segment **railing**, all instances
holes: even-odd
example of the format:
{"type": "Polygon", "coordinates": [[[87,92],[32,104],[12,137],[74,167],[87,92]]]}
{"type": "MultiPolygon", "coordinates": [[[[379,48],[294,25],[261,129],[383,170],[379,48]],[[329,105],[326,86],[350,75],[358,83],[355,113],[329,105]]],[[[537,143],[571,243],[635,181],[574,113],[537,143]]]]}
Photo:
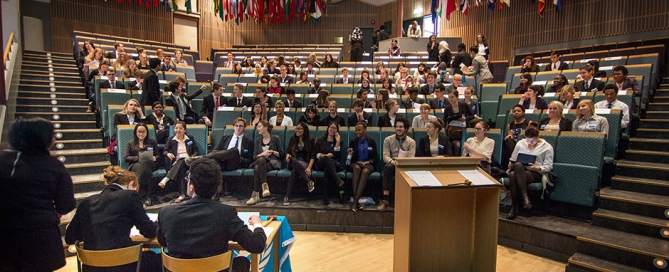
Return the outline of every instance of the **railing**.
{"type": "MultiPolygon", "coordinates": [[[[14,32],[11,32],[9,36],[9,38],[7,44],[6,44],[3,56],[3,65],[5,65],[7,61],[9,54],[12,43],[13,45],[14,32]]],[[[6,67],[3,68],[6,70],[6,67]]]]}

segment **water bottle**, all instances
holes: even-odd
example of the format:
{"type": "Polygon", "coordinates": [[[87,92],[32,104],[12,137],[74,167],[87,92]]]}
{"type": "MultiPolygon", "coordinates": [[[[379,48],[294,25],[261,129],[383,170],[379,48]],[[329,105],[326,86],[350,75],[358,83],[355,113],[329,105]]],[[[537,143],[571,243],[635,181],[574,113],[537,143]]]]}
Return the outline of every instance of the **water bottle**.
{"type": "Polygon", "coordinates": [[[346,164],[347,166],[351,164],[352,154],[353,153],[349,153],[347,156],[346,164]]]}

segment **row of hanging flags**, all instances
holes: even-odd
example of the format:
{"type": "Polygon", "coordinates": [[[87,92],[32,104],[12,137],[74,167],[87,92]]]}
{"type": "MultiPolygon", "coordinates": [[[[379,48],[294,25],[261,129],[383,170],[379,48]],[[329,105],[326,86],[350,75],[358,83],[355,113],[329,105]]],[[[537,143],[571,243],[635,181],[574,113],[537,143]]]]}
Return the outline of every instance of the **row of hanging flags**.
{"type": "MultiPolygon", "coordinates": [[[[234,20],[237,25],[245,20],[251,20],[257,23],[270,25],[284,23],[288,23],[296,19],[300,19],[303,21],[310,19],[314,22],[320,22],[321,16],[327,13],[327,0],[213,0],[215,15],[225,21],[234,20]]],[[[178,11],[179,3],[184,0],[126,0],[130,3],[135,3],[139,5],[144,5],[146,8],[162,6],[169,12],[178,11]]],[[[191,0],[185,0],[184,5],[188,14],[192,12],[191,0]]],[[[121,4],[124,0],[117,0],[121,4]]]]}
{"type": "MultiPolygon", "coordinates": [[[[432,0],[431,7],[433,23],[437,18],[442,16],[443,10],[442,6],[444,2],[446,6],[445,17],[448,21],[452,12],[458,10],[465,15],[468,15],[469,8],[473,5],[478,9],[479,7],[483,7],[487,4],[488,9],[492,11],[497,7],[501,9],[505,6],[510,7],[511,0],[440,0],[432,0]]],[[[538,2],[537,7],[539,15],[543,18],[547,0],[532,0],[533,5],[538,2]]],[[[553,0],[556,12],[559,12],[562,6],[563,0],[553,0]]]]}

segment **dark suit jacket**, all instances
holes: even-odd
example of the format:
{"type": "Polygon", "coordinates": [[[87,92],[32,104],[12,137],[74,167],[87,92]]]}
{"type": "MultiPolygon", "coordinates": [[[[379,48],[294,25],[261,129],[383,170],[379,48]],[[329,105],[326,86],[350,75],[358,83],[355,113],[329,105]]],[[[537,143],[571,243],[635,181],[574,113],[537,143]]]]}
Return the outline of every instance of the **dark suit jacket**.
{"type": "MultiPolygon", "coordinates": [[[[568,64],[563,61],[560,61],[560,66],[559,64],[558,70],[565,70],[569,69],[569,68],[568,64]]],[[[550,63],[548,63],[545,68],[544,71],[552,71],[552,62],[550,63]]]]}
{"type": "MultiPolygon", "coordinates": [[[[151,114],[146,117],[146,122],[149,124],[153,124],[153,125],[157,132],[158,131],[160,123],[158,121],[156,117],[152,114],[151,114]]],[[[164,114],[163,121],[163,125],[167,125],[168,123],[171,127],[172,126],[176,123],[170,117],[164,114]]],[[[126,118],[128,117],[123,116],[126,118]]]]}
{"type": "MultiPolygon", "coordinates": [[[[202,108],[200,112],[200,117],[201,119],[205,117],[207,117],[209,120],[213,122],[213,116],[216,110],[215,99],[213,95],[214,94],[211,94],[206,96],[203,100],[202,104],[202,108]]],[[[220,96],[219,101],[220,106],[227,106],[228,101],[226,97],[220,96]]]]}
{"type": "MultiPolygon", "coordinates": [[[[242,138],[242,146],[243,150],[240,156],[241,162],[241,168],[248,168],[254,160],[253,153],[254,155],[254,142],[248,137],[244,135],[242,138]]],[[[215,150],[227,150],[227,146],[228,147],[233,136],[232,134],[228,135],[224,135],[220,140],[215,150]]]]}
{"type": "MultiPolygon", "coordinates": [[[[402,99],[401,103],[401,107],[407,109],[413,108],[413,107],[412,103],[409,98],[408,97],[404,99],[402,99]]],[[[424,102],[425,101],[421,98],[417,97],[415,101],[413,103],[418,104],[423,104],[424,102]]]]}
{"type": "Polygon", "coordinates": [[[160,244],[167,247],[171,256],[179,258],[200,258],[212,256],[228,252],[228,241],[237,241],[246,251],[253,253],[261,253],[264,249],[267,237],[261,228],[256,228],[253,232],[240,220],[234,207],[223,204],[218,201],[203,197],[197,196],[182,204],[163,207],[160,211],[158,217],[158,239],[160,244]]]}
{"type": "MultiPolygon", "coordinates": [[[[371,165],[376,167],[376,164],[378,160],[378,147],[374,139],[369,137],[370,136],[366,136],[368,147],[370,147],[373,149],[370,151],[368,151],[368,159],[371,163],[371,165]]],[[[357,137],[353,137],[355,138],[351,140],[349,144],[349,148],[352,148],[353,150],[351,162],[357,162],[358,160],[358,151],[357,149],[359,140],[361,140],[357,137]]]]}
{"type": "MultiPolygon", "coordinates": [[[[438,156],[453,156],[452,151],[451,144],[447,136],[443,134],[439,134],[438,141],[439,149],[438,156]]],[[[429,136],[425,136],[419,140],[418,145],[416,149],[416,157],[430,157],[432,156],[430,148],[429,136]]]]}
{"type": "Polygon", "coordinates": [[[335,83],[338,84],[351,84],[355,82],[355,79],[353,78],[349,75],[348,79],[346,83],[343,82],[343,78],[337,78],[335,83]]]}
{"type": "Polygon", "coordinates": [[[420,93],[426,95],[432,94],[436,88],[436,81],[433,87],[433,91],[431,94],[429,91],[429,85],[427,84],[423,85],[420,90],[420,93]]]}
{"type": "MultiPolygon", "coordinates": [[[[380,127],[393,127],[391,123],[390,122],[390,118],[388,114],[389,113],[387,113],[380,116],[379,117],[377,126],[380,127]]],[[[407,118],[403,115],[398,113],[396,113],[396,117],[395,119],[397,122],[398,118],[407,118]]],[[[405,127],[408,127],[408,124],[405,124],[405,127]]]]}
{"type": "MultiPolygon", "coordinates": [[[[165,157],[169,153],[171,153],[176,156],[178,152],[178,142],[173,138],[177,137],[175,136],[169,138],[165,146],[163,154],[165,157]]],[[[199,152],[198,146],[197,145],[192,136],[188,136],[189,139],[185,141],[187,154],[190,156],[197,156],[199,152]]]]}
{"type": "MultiPolygon", "coordinates": [[[[301,102],[300,102],[296,100],[294,100],[291,108],[302,108],[302,106],[301,102]]],[[[284,100],[285,104],[285,107],[289,108],[289,104],[288,99],[286,99],[284,100]]]]}
{"type": "Polygon", "coordinates": [[[428,42],[427,46],[426,44],[426,48],[428,53],[428,61],[438,61],[439,59],[439,42],[435,42],[434,48],[431,47],[431,42],[428,42]]]}
{"type": "Polygon", "coordinates": [[[440,63],[445,63],[446,67],[447,68],[451,68],[451,66],[452,54],[450,50],[446,50],[446,51],[440,54],[439,55],[439,59],[440,63]]]}
{"type": "Polygon", "coordinates": [[[111,59],[115,59],[117,58],[115,49],[114,51],[110,51],[105,54],[105,58],[111,59]]]}
{"type": "Polygon", "coordinates": [[[279,83],[293,83],[294,81],[293,77],[291,75],[287,74],[285,78],[282,78],[281,75],[278,75],[279,79],[279,83]]]}
{"type": "Polygon", "coordinates": [[[242,103],[238,105],[237,102],[238,102],[236,97],[233,96],[233,97],[228,98],[228,105],[226,106],[237,107],[244,107],[244,106],[248,107],[252,107],[253,103],[253,102],[254,101],[247,97],[242,97],[241,102],[242,103]]]}
{"type": "MultiPolygon", "coordinates": [[[[114,116],[113,125],[114,123],[114,129],[112,133],[113,134],[111,138],[112,141],[116,139],[116,129],[119,124],[130,124],[129,120],[126,114],[116,113],[114,116]]],[[[135,119],[134,119],[136,123],[142,122],[146,122],[146,117],[145,115],[145,119],[140,119],[139,114],[135,113],[135,119]]]]}
{"type": "Polygon", "coordinates": [[[84,241],[84,248],[91,250],[106,250],[126,247],[134,245],[129,236],[131,227],[135,226],[145,238],[155,238],[157,225],[149,219],[142,205],[141,198],[137,192],[130,190],[125,190],[116,185],[112,184],[107,186],[100,194],[94,195],[86,199],[80,204],[76,213],[67,229],[65,240],[67,244],[73,244],[77,241],[84,241]]]}
{"type": "MultiPolygon", "coordinates": [[[[572,129],[572,127],[573,121],[567,118],[562,118],[559,123],[559,131],[571,131],[572,129]]],[[[540,129],[543,130],[545,125],[547,125],[550,121],[550,117],[546,117],[540,121],[539,126],[540,129]]]]}
{"type": "Polygon", "coordinates": [[[575,91],[579,92],[583,92],[584,91],[589,92],[593,90],[595,88],[597,88],[598,92],[604,91],[603,90],[605,86],[605,82],[601,81],[598,80],[593,78],[591,83],[588,87],[588,89],[584,89],[585,83],[585,81],[580,81],[575,83],[574,86],[575,91]]]}
{"type": "Polygon", "coordinates": [[[114,85],[116,86],[112,87],[109,81],[104,81],[100,82],[100,89],[111,89],[109,88],[118,89],[125,89],[125,87],[121,80],[116,80],[114,85]]]}
{"type": "Polygon", "coordinates": [[[462,63],[466,66],[470,66],[472,63],[472,59],[470,55],[465,50],[461,51],[459,51],[454,58],[452,64],[453,69],[454,67],[454,74],[459,74],[463,75],[463,73],[460,67],[460,63],[462,63]]]}
{"type": "MultiPolygon", "coordinates": [[[[199,90],[190,95],[186,95],[182,93],[178,96],[184,101],[186,112],[183,117],[187,117],[189,116],[195,118],[196,118],[196,114],[192,109],[190,105],[189,101],[193,99],[203,92],[203,90],[199,89],[199,90]]],[[[173,106],[177,119],[179,119],[180,113],[178,105],[177,99],[175,99],[173,95],[170,95],[165,101],[166,106],[173,106]]]]}
{"type": "Polygon", "coordinates": [[[158,76],[155,71],[151,70],[145,74],[142,89],[142,93],[140,97],[140,105],[142,108],[146,105],[152,106],[153,102],[161,100],[160,86],[158,76]]]}
{"type": "MultiPolygon", "coordinates": [[[[349,116],[348,119],[348,126],[355,126],[358,122],[357,114],[356,114],[354,110],[349,116]]],[[[372,117],[371,113],[370,113],[363,111],[363,118],[366,122],[368,127],[369,126],[373,126],[372,121],[372,117]]]]}
{"type": "Polygon", "coordinates": [[[622,85],[622,89],[624,90],[632,88],[634,96],[641,96],[642,94],[641,89],[636,80],[631,78],[627,78],[623,81],[622,85]]]}
{"type": "MultiPolygon", "coordinates": [[[[324,117],[321,121],[321,125],[327,127],[331,122],[335,122],[336,123],[340,126],[345,126],[345,122],[344,117],[343,117],[339,114],[334,118],[331,117],[329,113],[328,113],[325,118],[324,117]]],[[[356,120],[357,122],[357,117],[356,120]]]]}
{"type": "MultiPolygon", "coordinates": [[[[537,96],[535,104],[535,109],[548,109],[548,103],[542,98],[537,96]]],[[[528,99],[526,99],[523,103],[522,105],[527,109],[528,109],[530,104],[530,100],[528,99]]]]}
{"type": "Polygon", "coordinates": [[[459,110],[458,114],[454,114],[452,110],[452,106],[449,102],[444,109],[444,114],[445,124],[448,125],[450,121],[458,119],[463,115],[467,118],[472,117],[474,114],[469,106],[465,103],[461,101],[458,101],[458,106],[459,110]]]}
{"type": "Polygon", "coordinates": [[[126,145],[125,161],[129,163],[129,168],[135,163],[139,162],[139,155],[140,151],[145,151],[148,147],[153,148],[153,154],[156,158],[156,162],[160,161],[161,155],[156,141],[147,137],[148,143],[143,147],[145,148],[140,150],[139,146],[134,144],[134,140],[129,141],[126,145]]]}
{"type": "Polygon", "coordinates": [[[430,101],[429,106],[430,104],[431,109],[442,109],[444,108],[449,104],[448,100],[446,96],[444,96],[442,103],[442,107],[437,107],[439,106],[438,103],[439,102],[437,98],[436,97],[430,101]]]}

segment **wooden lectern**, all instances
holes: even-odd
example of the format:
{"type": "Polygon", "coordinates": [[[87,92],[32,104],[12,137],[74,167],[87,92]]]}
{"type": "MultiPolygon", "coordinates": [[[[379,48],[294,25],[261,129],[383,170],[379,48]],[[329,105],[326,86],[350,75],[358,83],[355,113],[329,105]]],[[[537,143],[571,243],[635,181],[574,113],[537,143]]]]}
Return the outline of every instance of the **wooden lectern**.
{"type": "Polygon", "coordinates": [[[496,271],[496,255],[498,231],[499,193],[502,185],[478,167],[481,157],[428,157],[426,158],[399,158],[396,173],[394,229],[394,271],[496,271]],[[443,186],[419,186],[405,171],[430,171],[443,186]],[[482,186],[461,184],[467,180],[457,170],[478,170],[494,184],[482,186]]]}

